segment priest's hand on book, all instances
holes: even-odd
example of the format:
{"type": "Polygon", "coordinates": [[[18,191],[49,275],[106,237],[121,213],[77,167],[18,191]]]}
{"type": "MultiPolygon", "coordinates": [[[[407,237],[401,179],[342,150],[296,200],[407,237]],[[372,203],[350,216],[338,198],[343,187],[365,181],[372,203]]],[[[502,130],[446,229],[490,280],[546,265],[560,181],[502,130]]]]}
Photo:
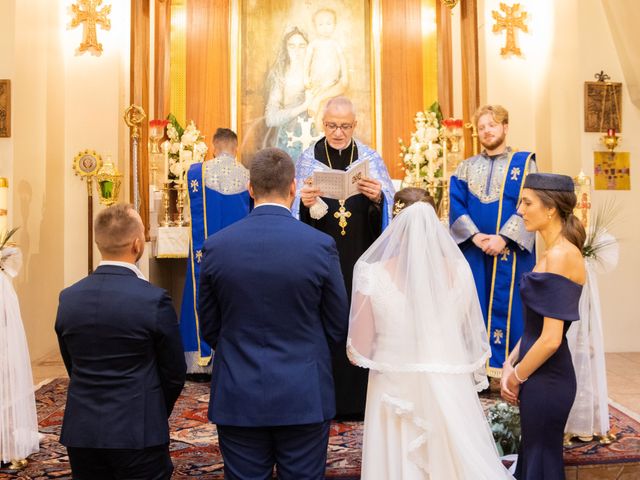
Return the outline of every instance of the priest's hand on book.
{"type": "Polygon", "coordinates": [[[382,184],[378,180],[371,178],[367,177],[358,181],[358,191],[363,194],[372,201],[379,204],[382,199],[382,184]]]}
{"type": "Polygon", "coordinates": [[[318,197],[322,195],[322,193],[319,188],[313,186],[312,181],[305,181],[305,184],[300,191],[300,197],[302,202],[305,207],[309,208],[313,206],[317,201],[318,197]]]}

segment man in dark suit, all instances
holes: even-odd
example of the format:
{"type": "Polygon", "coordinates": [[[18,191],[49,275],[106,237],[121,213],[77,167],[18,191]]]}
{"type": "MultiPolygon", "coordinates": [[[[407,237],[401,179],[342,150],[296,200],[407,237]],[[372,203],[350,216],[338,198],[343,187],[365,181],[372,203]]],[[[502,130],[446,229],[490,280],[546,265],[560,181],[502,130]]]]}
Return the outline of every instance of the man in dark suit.
{"type": "Polygon", "coordinates": [[[330,347],[345,340],[348,324],[348,302],[334,239],[294,219],[289,209],[295,194],[295,166],[287,153],[275,148],[259,151],[251,163],[249,191],[255,202],[255,208],[247,217],[209,237],[205,243],[201,272],[198,310],[203,337],[215,350],[208,417],[217,426],[227,479],[270,479],[275,464],[280,480],[324,479],[330,419],[335,415],[335,399],[331,365],[330,347]]]}
{"type": "Polygon", "coordinates": [[[169,438],[168,418],[184,384],[186,369],[177,319],[170,299],[165,291],[150,284],[135,265],[143,252],[145,241],[143,224],[137,212],[129,205],[120,204],[110,207],[99,213],[95,221],[95,239],[103,259],[94,273],[61,292],[55,328],[61,352],[70,380],[60,442],[67,447],[74,480],[120,479],[169,479],[173,469],[168,450],[169,438]]]}

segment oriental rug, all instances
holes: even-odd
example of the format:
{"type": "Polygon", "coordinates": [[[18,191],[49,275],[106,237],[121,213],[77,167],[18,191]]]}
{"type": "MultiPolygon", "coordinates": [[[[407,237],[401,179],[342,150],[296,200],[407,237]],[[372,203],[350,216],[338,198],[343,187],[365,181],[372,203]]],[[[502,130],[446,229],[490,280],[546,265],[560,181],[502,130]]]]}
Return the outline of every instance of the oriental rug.
{"type": "MultiPolygon", "coordinates": [[[[216,429],[206,419],[209,396],[209,384],[187,382],[170,420],[171,428],[171,453],[175,469],[173,479],[188,479],[223,480],[223,464],[217,441],[216,429]]],[[[611,433],[616,435],[617,441],[609,445],[601,445],[597,442],[580,442],[565,449],[565,462],[568,480],[640,478],[640,423],[614,407],[610,406],[611,433]]],[[[16,473],[0,469],[0,479],[25,479],[42,480],[71,478],[66,449],[58,442],[65,404],[68,379],[55,379],[36,390],[36,399],[40,431],[43,436],[40,452],[31,456],[27,468],[16,473]]],[[[360,478],[360,466],[362,435],[362,422],[334,422],[331,427],[326,474],[328,480],[354,480],[360,478]]],[[[487,409],[497,399],[482,397],[483,406],[487,409]]]]}

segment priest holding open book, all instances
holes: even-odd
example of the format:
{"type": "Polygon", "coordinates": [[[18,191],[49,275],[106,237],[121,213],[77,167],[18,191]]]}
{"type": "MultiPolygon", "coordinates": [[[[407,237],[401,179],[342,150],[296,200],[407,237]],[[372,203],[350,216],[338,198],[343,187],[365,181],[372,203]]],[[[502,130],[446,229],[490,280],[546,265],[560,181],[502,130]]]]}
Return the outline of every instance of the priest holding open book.
{"type": "MultiPolygon", "coordinates": [[[[325,136],[303,152],[296,164],[296,174],[298,193],[292,209],[300,220],[332,236],[336,242],[347,292],[351,295],[352,278],[354,265],[363,252],[373,243],[390,221],[394,189],[384,162],[377,152],[352,138],[357,124],[354,106],[350,100],[344,97],[335,97],[326,104],[323,117],[323,128],[325,136]]],[[[368,370],[351,365],[346,356],[345,345],[340,345],[335,348],[333,359],[337,417],[344,419],[361,419],[364,412],[368,370]]]]}

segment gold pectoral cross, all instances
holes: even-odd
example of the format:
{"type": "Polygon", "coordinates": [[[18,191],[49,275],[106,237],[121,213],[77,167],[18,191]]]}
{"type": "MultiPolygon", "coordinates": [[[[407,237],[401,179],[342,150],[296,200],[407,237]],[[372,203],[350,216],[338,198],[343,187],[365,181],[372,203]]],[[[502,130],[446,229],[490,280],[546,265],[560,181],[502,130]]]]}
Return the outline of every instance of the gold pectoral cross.
{"type": "Polygon", "coordinates": [[[340,207],[338,211],[334,213],[334,217],[339,220],[338,225],[342,228],[341,233],[342,236],[345,236],[346,234],[345,228],[348,224],[346,219],[351,217],[351,212],[346,210],[345,205],[345,200],[339,200],[340,207]]]}

